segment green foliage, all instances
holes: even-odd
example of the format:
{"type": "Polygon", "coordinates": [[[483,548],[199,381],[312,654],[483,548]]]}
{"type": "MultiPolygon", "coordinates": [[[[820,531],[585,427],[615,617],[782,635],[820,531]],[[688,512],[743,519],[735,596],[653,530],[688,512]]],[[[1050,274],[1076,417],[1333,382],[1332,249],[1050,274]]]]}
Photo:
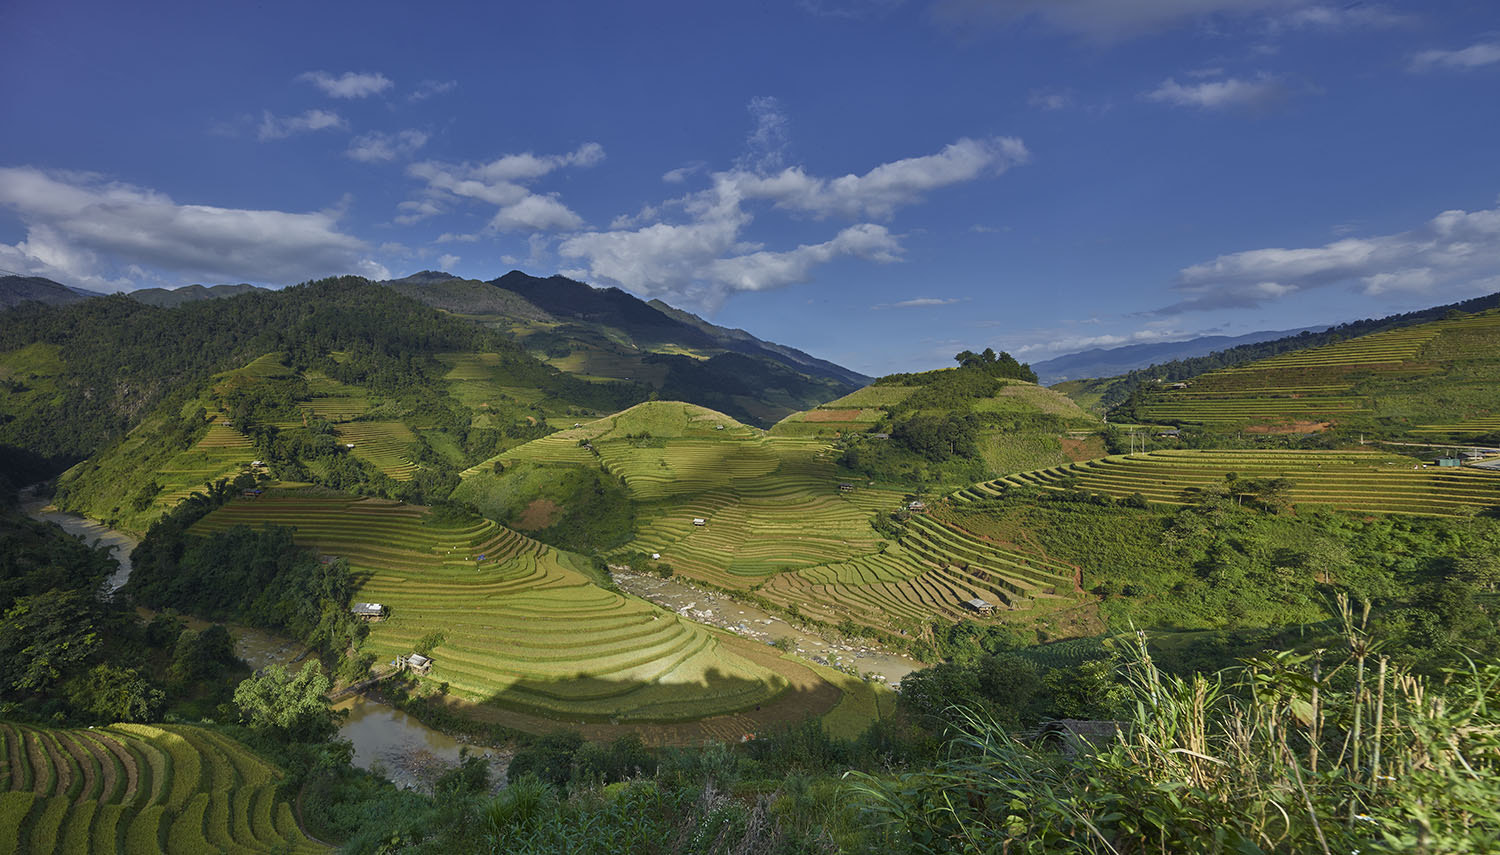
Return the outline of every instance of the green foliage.
{"type": "Polygon", "coordinates": [[[101,645],[101,636],[95,624],[100,609],[89,591],[52,591],[20,598],[0,617],[0,685],[7,694],[51,693],[66,673],[86,662],[101,645]]]}
{"type": "Polygon", "coordinates": [[[273,664],[240,683],[234,693],[234,701],[245,721],[254,729],[271,732],[281,739],[305,742],[318,741],[329,737],[336,729],[336,718],[325,697],[332,685],[317,660],[308,660],[296,674],[290,674],[281,664],[273,664]]]}
{"type": "Polygon", "coordinates": [[[136,722],[153,720],[165,701],[165,693],[155,688],[137,669],[117,667],[106,663],[96,665],[85,674],[73,679],[68,686],[68,700],[74,708],[98,720],[136,722]]]}
{"type": "Polygon", "coordinates": [[[1443,686],[1428,685],[1370,656],[1369,637],[1356,620],[1345,618],[1349,653],[1337,663],[1280,651],[1255,658],[1235,673],[1177,678],[1159,672],[1142,645],[1128,664],[1132,713],[1121,729],[1105,728],[1065,742],[1065,754],[1021,742],[983,712],[967,712],[950,758],[929,771],[884,777],[852,774],[851,791],[884,829],[891,853],[1027,852],[1494,852],[1500,841],[1500,668],[1490,663],[1449,673],[1443,686]],[[1432,703],[1436,691],[1446,693],[1450,703],[1432,703]]]}

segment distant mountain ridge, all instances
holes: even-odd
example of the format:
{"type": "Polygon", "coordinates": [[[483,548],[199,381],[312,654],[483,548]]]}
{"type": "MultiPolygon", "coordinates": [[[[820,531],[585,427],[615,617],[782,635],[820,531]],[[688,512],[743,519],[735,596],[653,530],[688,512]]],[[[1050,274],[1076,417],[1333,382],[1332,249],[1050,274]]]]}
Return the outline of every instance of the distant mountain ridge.
{"type": "Polygon", "coordinates": [[[1318,331],[1326,328],[1319,326],[1276,331],[1258,331],[1236,336],[1204,336],[1176,341],[1144,343],[1106,348],[1093,348],[1030,364],[1044,386],[1063,381],[1113,376],[1163,362],[1201,356],[1241,345],[1258,343],[1298,335],[1305,331],[1318,331]]]}
{"type": "Polygon", "coordinates": [[[97,292],[64,285],[43,277],[15,275],[0,276],[0,310],[11,308],[26,302],[37,302],[49,305],[64,305],[103,295],[97,292]]]}
{"type": "Polygon", "coordinates": [[[223,284],[208,286],[193,284],[174,289],[150,288],[127,292],[127,296],[140,302],[163,308],[173,308],[202,299],[219,299],[236,296],[241,294],[272,290],[245,283],[239,284],[223,284]]]}

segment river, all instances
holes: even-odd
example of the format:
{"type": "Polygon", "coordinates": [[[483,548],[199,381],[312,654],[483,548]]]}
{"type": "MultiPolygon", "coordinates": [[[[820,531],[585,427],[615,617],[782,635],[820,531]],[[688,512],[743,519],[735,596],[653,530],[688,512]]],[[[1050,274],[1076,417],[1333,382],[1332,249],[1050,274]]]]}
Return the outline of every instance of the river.
{"type": "MultiPolygon", "coordinates": [[[[461,746],[457,740],[427,726],[391,706],[369,698],[357,696],[334,706],[349,713],[338,733],[354,745],[354,766],[368,770],[378,768],[387,778],[402,787],[430,790],[435,779],[458,764],[461,746]]],[[[123,586],[131,574],[130,554],[140,541],[94,520],[56,509],[31,486],[21,492],[22,509],[34,519],[55,524],[95,546],[108,548],[120,567],[108,580],[109,594],[123,586]]],[[[235,654],[256,670],[276,663],[292,667],[307,657],[307,647],[295,641],[258,628],[226,624],[235,642],[235,654]]],[[[491,755],[492,780],[502,780],[507,756],[492,749],[471,746],[471,750],[491,755]]],[[[190,628],[201,629],[208,623],[191,618],[184,619],[190,628]]]]}

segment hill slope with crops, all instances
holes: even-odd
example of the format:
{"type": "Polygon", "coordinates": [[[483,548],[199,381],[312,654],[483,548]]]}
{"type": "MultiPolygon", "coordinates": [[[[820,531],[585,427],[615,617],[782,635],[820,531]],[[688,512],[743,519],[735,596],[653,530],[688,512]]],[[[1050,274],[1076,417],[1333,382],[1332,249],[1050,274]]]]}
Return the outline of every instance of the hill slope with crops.
{"type": "Polygon", "coordinates": [[[182,725],[117,724],[107,727],[68,730],[0,723],[0,782],[7,784],[0,796],[0,853],[159,853],[244,852],[320,853],[329,849],[305,836],[294,817],[291,803],[276,787],[283,773],[235,741],[210,730],[182,725]]]}
{"type": "Polygon", "coordinates": [[[1500,408],[1495,392],[1500,379],[1500,310],[1491,310],[1362,336],[1331,344],[1290,352],[1171,383],[1164,382],[1143,387],[1125,408],[1138,419],[1150,422],[1203,426],[1210,429],[1289,425],[1314,430],[1333,424],[1387,434],[1411,433],[1458,441],[1493,439],[1500,408]]]}

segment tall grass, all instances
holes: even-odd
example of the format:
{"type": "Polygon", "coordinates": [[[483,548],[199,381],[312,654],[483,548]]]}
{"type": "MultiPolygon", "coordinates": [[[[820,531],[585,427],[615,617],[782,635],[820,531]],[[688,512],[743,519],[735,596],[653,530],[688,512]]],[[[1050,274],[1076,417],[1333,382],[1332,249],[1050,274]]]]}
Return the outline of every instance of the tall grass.
{"type": "Polygon", "coordinates": [[[1134,712],[1104,744],[1063,753],[1029,744],[977,715],[967,714],[949,758],[933,770],[893,778],[851,774],[847,785],[881,827],[891,852],[1119,853],[1500,853],[1500,663],[1471,663],[1434,684],[1400,670],[1382,655],[1367,631],[1368,608],[1358,614],[1341,599],[1346,649],[1303,655],[1269,651],[1229,671],[1180,679],[1157,669],[1141,634],[1125,673],[1135,699],[1134,712]]]}

